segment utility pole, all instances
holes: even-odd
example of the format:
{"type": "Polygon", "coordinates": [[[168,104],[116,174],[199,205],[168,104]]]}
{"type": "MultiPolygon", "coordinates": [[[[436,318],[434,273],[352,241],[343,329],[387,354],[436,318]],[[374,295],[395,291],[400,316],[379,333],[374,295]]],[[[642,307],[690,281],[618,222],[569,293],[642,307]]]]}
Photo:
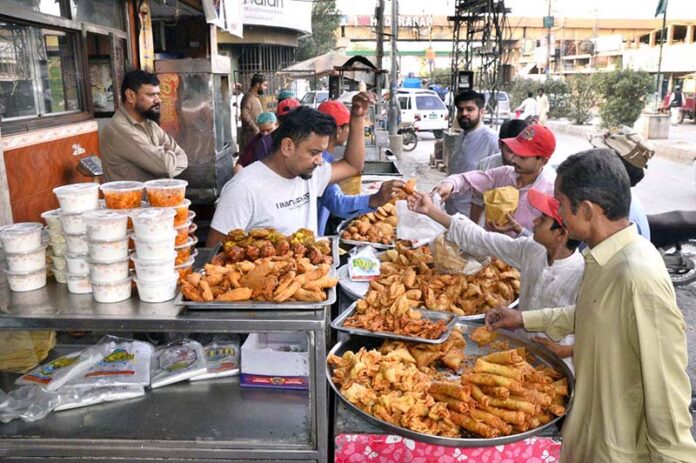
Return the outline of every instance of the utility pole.
{"type": "Polygon", "coordinates": [[[551,30],[552,24],[551,19],[551,0],[548,0],[548,12],[546,21],[547,31],[547,52],[546,75],[547,82],[550,78],[550,67],[551,45],[551,30]]]}
{"type": "Polygon", "coordinates": [[[397,98],[398,71],[397,52],[398,22],[398,0],[392,0],[391,19],[391,63],[390,86],[389,119],[389,135],[394,136],[397,134],[397,124],[399,108],[397,98]]]}
{"type": "MultiPolygon", "coordinates": [[[[377,0],[377,5],[375,11],[375,15],[377,23],[377,28],[376,33],[377,37],[376,48],[376,68],[381,71],[383,68],[384,44],[384,0],[377,0]]],[[[375,80],[377,96],[376,110],[376,114],[382,115],[383,106],[382,95],[382,89],[385,84],[385,78],[384,74],[380,73],[376,75],[375,80]]],[[[380,127],[383,129],[386,127],[380,127]]]]}

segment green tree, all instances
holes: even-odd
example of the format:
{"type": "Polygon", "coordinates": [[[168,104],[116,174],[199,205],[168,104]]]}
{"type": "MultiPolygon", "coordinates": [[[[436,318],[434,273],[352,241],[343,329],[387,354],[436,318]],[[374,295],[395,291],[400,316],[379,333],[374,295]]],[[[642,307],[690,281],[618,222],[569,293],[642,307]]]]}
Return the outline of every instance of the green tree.
{"type": "Polygon", "coordinates": [[[536,97],[538,89],[543,88],[547,96],[550,104],[549,117],[554,118],[565,117],[567,110],[567,105],[568,87],[564,81],[558,80],[550,80],[543,83],[533,79],[515,78],[512,83],[507,85],[507,90],[510,94],[511,104],[511,111],[518,107],[530,92],[536,97]]]}
{"type": "Polygon", "coordinates": [[[567,114],[573,123],[582,125],[589,121],[592,116],[591,109],[596,104],[598,96],[596,88],[597,82],[596,74],[592,76],[580,75],[575,75],[567,77],[567,84],[569,89],[567,114]]]}
{"type": "Polygon", "coordinates": [[[336,7],[335,0],[323,1],[315,1],[312,6],[312,34],[301,37],[298,42],[297,56],[297,60],[302,61],[328,52],[334,49],[336,44],[336,39],[335,32],[339,27],[340,21],[340,14],[336,7]]]}
{"type": "Polygon", "coordinates": [[[606,128],[624,125],[631,126],[635,123],[646,104],[648,96],[654,89],[654,80],[647,72],[628,69],[619,69],[606,74],[600,74],[597,78],[597,88],[603,100],[600,109],[600,115],[602,119],[602,126],[606,128]]]}

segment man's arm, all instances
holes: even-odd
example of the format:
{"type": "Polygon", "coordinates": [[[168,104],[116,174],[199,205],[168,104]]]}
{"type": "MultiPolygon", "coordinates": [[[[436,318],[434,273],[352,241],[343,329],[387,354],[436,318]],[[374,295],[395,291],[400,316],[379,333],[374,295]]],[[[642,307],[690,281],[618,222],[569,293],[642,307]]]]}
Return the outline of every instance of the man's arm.
{"type": "Polygon", "coordinates": [[[378,192],[371,195],[347,195],[343,193],[338,185],[330,185],[324,192],[321,198],[321,205],[325,207],[334,215],[345,218],[358,213],[366,213],[374,210],[390,201],[401,189],[404,185],[403,181],[397,180],[392,181],[383,182],[378,192]]]}
{"type": "MultiPolygon", "coordinates": [[[[156,147],[146,134],[138,129],[128,130],[121,127],[109,127],[105,137],[108,141],[105,145],[106,150],[118,152],[121,158],[147,172],[159,177],[172,177],[184,170],[187,166],[186,154],[179,147],[179,152],[165,149],[164,144],[156,147]]],[[[170,139],[169,145],[176,143],[160,127],[163,136],[156,139],[170,139]]]]}
{"type": "MultiPolygon", "coordinates": [[[[206,247],[212,247],[222,240],[230,230],[238,228],[246,230],[250,227],[253,217],[253,198],[248,188],[244,186],[244,182],[234,179],[229,182],[235,182],[224,187],[221,195],[216,205],[216,209],[210,227],[211,228],[206,243],[206,247]]],[[[246,179],[246,183],[252,180],[246,179]]]]}
{"type": "Polygon", "coordinates": [[[162,144],[166,152],[173,152],[176,160],[175,162],[174,171],[168,176],[173,177],[177,176],[188,167],[188,162],[186,153],[177,142],[158,125],[156,126],[161,132],[162,144]]]}
{"type": "Polygon", "coordinates": [[[544,332],[553,339],[560,339],[574,332],[575,306],[572,306],[520,312],[519,310],[505,307],[493,308],[486,313],[485,322],[486,326],[489,330],[506,329],[512,330],[519,328],[523,328],[527,331],[536,332],[544,332]]]}
{"type": "Polygon", "coordinates": [[[370,102],[369,96],[365,93],[359,93],[353,97],[351,109],[350,126],[350,131],[343,159],[332,163],[332,173],[330,183],[336,183],[348,178],[358,175],[362,172],[364,165],[365,150],[364,131],[365,117],[367,113],[370,102]]]}
{"type": "Polygon", "coordinates": [[[692,421],[688,410],[691,394],[691,388],[686,371],[688,361],[684,319],[667,288],[655,288],[634,292],[632,299],[634,305],[638,347],[642,376],[647,433],[647,445],[652,461],[679,462],[696,461],[696,446],[690,432],[692,421]]]}

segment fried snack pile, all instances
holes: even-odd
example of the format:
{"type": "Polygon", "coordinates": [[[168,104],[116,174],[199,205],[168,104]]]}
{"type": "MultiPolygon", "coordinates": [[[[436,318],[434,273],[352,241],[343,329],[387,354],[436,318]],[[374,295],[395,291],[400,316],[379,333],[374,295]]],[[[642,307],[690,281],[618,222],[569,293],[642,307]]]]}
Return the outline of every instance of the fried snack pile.
{"type": "Polygon", "coordinates": [[[313,265],[325,263],[332,264],[331,247],[329,240],[316,240],[313,230],[301,229],[289,236],[284,235],[272,228],[250,230],[248,234],[241,229],[235,229],[229,232],[222,245],[223,252],[216,256],[214,263],[218,265],[240,262],[245,260],[252,261],[261,258],[266,258],[276,256],[293,256],[297,258],[307,257],[313,265]]]}
{"type": "Polygon", "coordinates": [[[393,244],[395,238],[397,222],[396,209],[396,201],[400,200],[404,200],[415,191],[416,182],[415,178],[407,181],[399,193],[385,205],[378,208],[375,212],[371,212],[352,220],[341,234],[341,239],[384,244],[393,244]]]}
{"type": "Polygon", "coordinates": [[[193,301],[207,301],[234,302],[250,300],[278,303],[289,301],[321,302],[327,299],[325,289],[336,286],[338,280],[328,276],[331,266],[327,264],[314,265],[305,257],[297,259],[290,256],[276,257],[259,259],[254,262],[244,261],[223,265],[205,264],[205,274],[195,273],[186,276],[181,289],[185,299],[193,301]]]}
{"type": "Polygon", "coordinates": [[[356,353],[349,351],[340,356],[330,356],[327,361],[333,368],[332,379],[346,399],[364,411],[383,421],[421,433],[449,437],[473,437],[492,438],[527,431],[542,425],[565,413],[565,398],[568,394],[567,378],[549,367],[535,368],[524,359],[524,353],[517,350],[500,351],[476,358],[474,366],[463,371],[458,379],[452,379],[453,370],[459,368],[464,358],[465,339],[456,330],[447,342],[436,346],[385,341],[380,350],[361,349],[356,353]],[[450,374],[446,378],[433,367],[437,364],[447,366],[450,374]]]}

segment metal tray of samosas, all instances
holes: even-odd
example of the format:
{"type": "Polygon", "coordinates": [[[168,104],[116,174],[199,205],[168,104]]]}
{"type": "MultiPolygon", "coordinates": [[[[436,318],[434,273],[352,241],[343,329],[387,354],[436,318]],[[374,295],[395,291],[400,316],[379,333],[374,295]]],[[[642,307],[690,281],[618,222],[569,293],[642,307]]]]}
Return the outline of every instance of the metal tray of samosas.
{"type": "MultiPolygon", "coordinates": [[[[358,214],[348,218],[339,224],[337,228],[337,234],[340,241],[342,243],[353,246],[363,246],[367,245],[371,246],[376,249],[386,250],[387,249],[393,249],[395,246],[395,242],[388,244],[376,243],[367,241],[351,240],[344,239],[341,237],[342,233],[347,227],[350,222],[365,214],[358,214]]],[[[396,238],[396,226],[395,228],[395,240],[396,238]]]]}
{"type": "MultiPolygon", "coordinates": [[[[316,241],[328,240],[330,244],[332,261],[331,266],[336,269],[340,265],[339,242],[339,236],[334,235],[325,236],[317,237],[316,241]]],[[[215,248],[211,256],[214,256],[221,252],[222,247],[222,243],[218,243],[215,248]]]]}
{"type": "Polygon", "coordinates": [[[456,322],[456,318],[452,313],[432,311],[425,309],[414,309],[420,311],[423,317],[435,322],[442,320],[446,321],[446,330],[437,338],[431,339],[420,337],[401,335],[391,332],[382,332],[350,327],[344,327],[343,325],[346,319],[355,314],[357,304],[357,300],[331,322],[332,328],[355,335],[374,337],[395,340],[433,344],[439,344],[446,341],[454,328],[456,322]]]}
{"type": "MultiPolygon", "coordinates": [[[[233,302],[212,301],[208,302],[194,301],[185,300],[181,291],[179,292],[174,300],[175,305],[185,307],[190,310],[248,310],[252,311],[257,310],[317,310],[332,305],[336,302],[336,286],[326,289],[327,298],[323,301],[314,302],[306,301],[292,301],[280,303],[265,302],[249,300],[245,301],[233,302]]],[[[336,271],[333,267],[329,272],[329,276],[336,278],[336,271]]],[[[204,274],[204,271],[199,272],[204,274]]]]}
{"type": "MultiPolygon", "coordinates": [[[[545,429],[556,424],[563,416],[556,417],[548,423],[525,432],[492,438],[484,438],[476,436],[453,438],[432,435],[418,432],[389,423],[373,416],[359,408],[344,398],[340,391],[340,387],[333,382],[332,375],[332,367],[326,362],[326,376],[331,387],[337,396],[341,398],[349,409],[370,423],[382,428],[387,432],[430,444],[454,447],[480,447],[502,445],[522,440],[539,434],[545,429]]],[[[497,340],[507,341],[510,348],[523,347],[536,358],[538,364],[545,364],[564,374],[568,379],[568,396],[566,404],[566,414],[570,411],[574,392],[574,377],[570,370],[563,360],[544,347],[510,331],[504,330],[498,330],[497,340]]],[[[363,346],[367,349],[378,349],[384,340],[373,338],[367,338],[360,336],[351,336],[345,340],[338,342],[330,351],[328,355],[342,356],[347,351],[358,352],[363,346]]],[[[461,330],[467,342],[464,352],[468,356],[478,356],[485,355],[496,350],[486,346],[481,348],[474,342],[470,340],[469,333],[482,325],[465,322],[457,322],[455,328],[461,330]]]]}

